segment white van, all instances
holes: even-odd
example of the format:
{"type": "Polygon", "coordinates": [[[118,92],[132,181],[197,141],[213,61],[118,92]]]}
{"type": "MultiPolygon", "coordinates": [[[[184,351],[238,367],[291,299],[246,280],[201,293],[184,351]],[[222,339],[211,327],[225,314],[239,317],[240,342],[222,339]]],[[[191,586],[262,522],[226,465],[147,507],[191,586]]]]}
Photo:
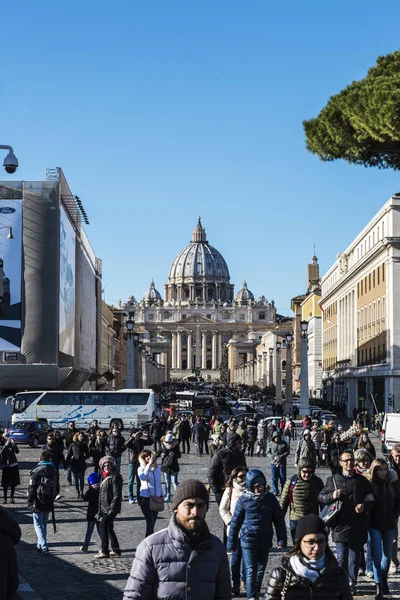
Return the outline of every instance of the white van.
{"type": "Polygon", "coordinates": [[[386,453],[390,453],[394,445],[400,444],[400,413],[386,413],[383,420],[381,435],[382,452],[386,453]]]}

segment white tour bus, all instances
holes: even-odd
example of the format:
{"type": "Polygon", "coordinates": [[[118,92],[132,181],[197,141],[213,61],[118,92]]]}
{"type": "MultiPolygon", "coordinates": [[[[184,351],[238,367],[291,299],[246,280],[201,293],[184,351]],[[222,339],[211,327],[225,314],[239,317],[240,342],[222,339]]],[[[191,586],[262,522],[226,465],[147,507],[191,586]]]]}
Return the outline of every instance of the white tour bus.
{"type": "Polygon", "coordinates": [[[90,426],[93,419],[97,419],[99,426],[107,429],[116,423],[122,428],[138,427],[143,423],[151,419],[155,406],[155,400],[154,391],[150,389],[125,389],[116,391],[49,391],[17,393],[13,399],[13,407],[12,422],[41,419],[47,419],[48,424],[54,428],[66,428],[69,421],[74,421],[78,429],[90,426]]]}

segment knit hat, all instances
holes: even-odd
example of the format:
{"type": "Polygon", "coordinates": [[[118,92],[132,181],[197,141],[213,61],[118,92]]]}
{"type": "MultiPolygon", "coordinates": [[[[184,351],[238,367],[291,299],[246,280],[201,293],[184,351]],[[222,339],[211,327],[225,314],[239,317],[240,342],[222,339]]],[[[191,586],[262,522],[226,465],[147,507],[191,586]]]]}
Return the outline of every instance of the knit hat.
{"type": "Polygon", "coordinates": [[[174,441],[174,437],[172,433],[168,433],[165,437],[165,442],[170,443],[174,441]]]}
{"type": "Polygon", "coordinates": [[[307,468],[311,468],[315,471],[316,466],[312,459],[306,458],[301,458],[298,464],[298,468],[299,474],[301,470],[307,468]]]}
{"type": "Polygon", "coordinates": [[[216,433],[211,436],[214,443],[219,439],[221,439],[221,435],[217,433],[216,433]]]}
{"type": "Polygon", "coordinates": [[[227,447],[229,448],[233,448],[236,444],[238,441],[242,441],[242,439],[240,435],[235,432],[231,432],[227,434],[227,447]]]}
{"type": "Polygon", "coordinates": [[[309,429],[305,429],[303,433],[303,437],[307,435],[311,435],[311,431],[309,429]]]}
{"type": "Polygon", "coordinates": [[[105,463],[111,463],[115,468],[116,466],[116,462],[113,456],[105,456],[101,458],[99,462],[99,467],[102,469],[105,463]]]}
{"type": "Polygon", "coordinates": [[[88,479],[87,480],[89,485],[93,485],[101,483],[100,482],[100,478],[98,473],[94,472],[92,472],[88,477],[88,479]]]}
{"type": "Polygon", "coordinates": [[[207,490],[204,484],[200,481],[196,479],[187,479],[178,485],[175,492],[173,497],[172,508],[174,510],[186,499],[199,497],[205,501],[207,505],[207,510],[209,503],[209,495],[207,490]]]}
{"type": "Polygon", "coordinates": [[[297,523],[295,538],[295,542],[299,541],[306,535],[314,533],[323,533],[327,538],[327,532],[324,523],[320,517],[314,514],[309,514],[302,517],[297,523]]]}
{"type": "Polygon", "coordinates": [[[279,431],[274,431],[272,435],[272,439],[275,439],[275,437],[280,437],[280,435],[281,435],[279,431]]]}

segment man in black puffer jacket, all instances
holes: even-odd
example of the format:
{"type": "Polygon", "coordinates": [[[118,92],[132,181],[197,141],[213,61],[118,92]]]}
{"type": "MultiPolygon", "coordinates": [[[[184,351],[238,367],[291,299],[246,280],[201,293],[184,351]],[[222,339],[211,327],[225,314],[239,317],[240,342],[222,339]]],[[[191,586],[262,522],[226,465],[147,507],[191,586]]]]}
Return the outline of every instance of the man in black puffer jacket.
{"type": "Polygon", "coordinates": [[[106,449],[107,454],[115,459],[117,471],[120,471],[122,453],[126,450],[125,439],[122,435],[119,427],[114,425],[109,436],[107,440],[106,449]]]}
{"type": "Polygon", "coordinates": [[[240,435],[233,432],[227,435],[227,447],[220,450],[212,458],[209,470],[208,477],[211,488],[213,491],[218,505],[220,504],[225,485],[233,469],[238,466],[246,467],[246,460],[242,448],[243,441],[240,435]]]}

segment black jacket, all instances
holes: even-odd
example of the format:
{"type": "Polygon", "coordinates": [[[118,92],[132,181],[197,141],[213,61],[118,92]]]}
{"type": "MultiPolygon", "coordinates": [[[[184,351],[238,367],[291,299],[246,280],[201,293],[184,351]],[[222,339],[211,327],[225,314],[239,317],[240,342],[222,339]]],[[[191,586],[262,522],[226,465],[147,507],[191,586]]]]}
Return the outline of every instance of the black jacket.
{"type": "Polygon", "coordinates": [[[88,502],[87,513],[87,521],[95,521],[95,517],[99,510],[99,498],[100,488],[98,487],[97,489],[91,486],[86,490],[83,496],[83,501],[88,502]]]}
{"type": "Polygon", "coordinates": [[[96,436],[95,438],[90,441],[89,448],[90,454],[97,465],[100,459],[106,455],[107,438],[105,437],[96,436]]]}
{"type": "Polygon", "coordinates": [[[122,453],[126,450],[125,442],[125,438],[121,434],[115,435],[112,434],[108,436],[106,448],[107,446],[107,454],[115,458],[121,457],[122,453]]]}
{"type": "Polygon", "coordinates": [[[345,449],[345,445],[340,441],[338,445],[334,442],[331,442],[328,446],[327,452],[328,458],[328,466],[332,469],[338,469],[340,465],[339,464],[339,459],[341,454],[345,449]]]}
{"type": "Polygon", "coordinates": [[[0,600],[16,600],[19,598],[17,591],[19,583],[18,576],[18,566],[16,552],[14,546],[20,541],[21,535],[21,530],[18,524],[8,512],[1,508],[0,513],[0,600]]]}
{"type": "Polygon", "coordinates": [[[162,459],[163,464],[166,459],[172,452],[173,458],[171,466],[167,469],[170,474],[179,472],[180,468],[179,466],[178,459],[181,458],[181,452],[179,447],[179,443],[175,441],[168,445],[163,442],[161,445],[161,449],[163,454],[162,459]]]}
{"type": "Polygon", "coordinates": [[[362,545],[366,543],[367,535],[367,515],[374,504],[374,500],[365,502],[364,500],[368,495],[372,495],[372,489],[370,484],[366,478],[355,473],[352,477],[345,477],[341,472],[328,478],[324,487],[318,497],[319,501],[325,505],[333,503],[333,493],[335,490],[333,479],[334,476],[338,488],[343,492],[340,499],[343,503],[342,508],[337,517],[334,525],[332,529],[332,538],[334,542],[345,542],[351,544],[362,545]],[[355,513],[355,506],[360,503],[364,503],[364,511],[361,513],[355,513]]]}
{"type": "Polygon", "coordinates": [[[207,439],[207,431],[205,426],[203,422],[196,422],[193,427],[193,439],[198,439],[199,441],[203,441],[207,439]]]}
{"type": "Polygon", "coordinates": [[[375,500],[373,507],[369,510],[369,527],[382,532],[397,528],[397,521],[400,511],[400,484],[396,474],[392,471],[390,472],[391,480],[386,488],[376,482],[370,481],[375,500]]]}
{"type": "Polygon", "coordinates": [[[182,422],[181,427],[181,438],[183,439],[187,439],[191,437],[191,429],[189,421],[186,419],[185,418],[182,422]]]}
{"type": "Polygon", "coordinates": [[[19,453],[19,447],[14,443],[12,444],[7,444],[3,445],[0,449],[0,461],[2,464],[2,466],[8,466],[11,464],[18,463],[16,455],[19,453]]]}
{"type": "Polygon", "coordinates": [[[102,481],[100,486],[99,503],[99,514],[108,514],[114,517],[121,512],[122,490],[123,481],[121,475],[118,473],[114,473],[113,475],[109,476],[102,481]]]}
{"type": "Polygon", "coordinates": [[[63,437],[65,444],[66,449],[68,450],[73,441],[73,437],[79,430],[75,428],[71,430],[68,427],[63,436],[63,437]]]}
{"type": "Polygon", "coordinates": [[[268,581],[265,597],[266,600],[281,600],[284,583],[286,590],[285,600],[330,600],[352,600],[352,596],[349,585],[348,578],[343,569],[338,565],[335,558],[328,558],[323,574],[313,584],[310,580],[300,577],[294,573],[290,564],[288,556],[284,556],[282,560],[281,566],[273,570],[268,581]]]}
{"type": "Polygon", "coordinates": [[[131,464],[135,464],[140,462],[138,457],[140,453],[141,453],[145,446],[152,445],[155,441],[149,436],[145,438],[140,437],[136,438],[130,438],[126,444],[126,448],[128,449],[128,462],[131,464]]]}
{"type": "Polygon", "coordinates": [[[241,451],[232,452],[229,448],[223,448],[214,455],[211,462],[208,474],[209,482],[214,493],[217,497],[223,493],[223,489],[233,469],[238,466],[246,467],[246,459],[243,452],[241,451]]]}
{"type": "Polygon", "coordinates": [[[71,468],[72,472],[76,473],[80,471],[85,470],[86,466],[85,460],[89,458],[89,449],[86,443],[77,441],[78,442],[73,442],[70,446],[66,456],[66,462],[71,468]]]}
{"type": "Polygon", "coordinates": [[[53,479],[56,475],[56,467],[50,462],[41,462],[30,472],[30,480],[28,490],[28,506],[32,508],[34,513],[47,512],[52,512],[54,508],[54,498],[49,497],[47,503],[44,503],[40,501],[37,495],[37,491],[42,479],[47,478],[53,479]]]}

